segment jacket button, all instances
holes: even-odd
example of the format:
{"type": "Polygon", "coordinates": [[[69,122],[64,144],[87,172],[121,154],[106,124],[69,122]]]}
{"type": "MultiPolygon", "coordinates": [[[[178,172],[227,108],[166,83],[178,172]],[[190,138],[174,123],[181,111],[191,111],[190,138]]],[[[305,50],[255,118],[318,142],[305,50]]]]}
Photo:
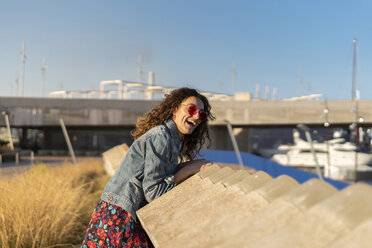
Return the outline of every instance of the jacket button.
{"type": "Polygon", "coordinates": [[[113,196],[110,195],[106,198],[111,201],[113,200],[113,196]]]}

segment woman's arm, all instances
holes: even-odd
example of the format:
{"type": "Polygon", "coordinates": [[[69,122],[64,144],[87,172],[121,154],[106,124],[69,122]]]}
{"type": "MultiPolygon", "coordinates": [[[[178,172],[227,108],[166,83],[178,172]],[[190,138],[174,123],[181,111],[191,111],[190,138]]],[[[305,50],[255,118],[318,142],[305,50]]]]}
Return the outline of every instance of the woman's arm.
{"type": "Polygon", "coordinates": [[[175,164],[171,162],[169,157],[172,149],[171,145],[165,137],[161,134],[152,135],[149,139],[146,140],[145,147],[145,154],[144,177],[142,183],[143,188],[145,197],[148,202],[150,202],[157,198],[171,189],[175,186],[173,173],[175,164]]]}
{"type": "Polygon", "coordinates": [[[180,168],[175,174],[174,177],[174,182],[177,184],[181,183],[189,177],[197,173],[207,167],[213,164],[213,162],[203,159],[197,159],[199,160],[194,160],[186,162],[179,164],[180,168]]]}

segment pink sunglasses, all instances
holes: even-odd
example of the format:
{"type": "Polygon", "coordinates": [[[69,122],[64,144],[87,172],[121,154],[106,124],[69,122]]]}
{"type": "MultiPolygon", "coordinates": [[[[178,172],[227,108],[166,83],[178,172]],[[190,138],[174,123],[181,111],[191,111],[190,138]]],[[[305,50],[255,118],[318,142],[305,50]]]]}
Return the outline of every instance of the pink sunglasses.
{"type": "Polygon", "coordinates": [[[188,113],[193,116],[197,114],[199,111],[199,120],[202,121],[206,120],[207,118],[208,117],[206,112],[202,110],[198,110],[198,108],[194,105],[189,105],[188,109],[188,113]]]}

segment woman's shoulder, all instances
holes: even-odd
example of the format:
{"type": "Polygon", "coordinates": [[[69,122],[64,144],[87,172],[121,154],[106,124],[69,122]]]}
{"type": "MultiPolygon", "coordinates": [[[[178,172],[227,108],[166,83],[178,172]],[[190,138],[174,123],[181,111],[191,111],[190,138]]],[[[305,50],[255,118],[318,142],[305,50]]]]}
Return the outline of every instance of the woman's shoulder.
{"type": "Polygon", "coordinates": [[[178,133],[173,130],[172,121],[167,121],[162,124],[154,127],[149,130],[144,134],[137,139],[132,145],[133,146],[140,150],[145,149],[151,147],[161,153],[173,151],[178,154],[180,150],[180,144],[179,140],[178,133]]]}
{"type": "Polygon", "coordinates": [[[162,137],[170,135],[168,131],[166,126],[162,124],[157,126],[156,126],[147,131],[146,133],[142,135],[139,139],[145,141],[151,138],[153,138],[157,136],[161,136],[162,137]]]}

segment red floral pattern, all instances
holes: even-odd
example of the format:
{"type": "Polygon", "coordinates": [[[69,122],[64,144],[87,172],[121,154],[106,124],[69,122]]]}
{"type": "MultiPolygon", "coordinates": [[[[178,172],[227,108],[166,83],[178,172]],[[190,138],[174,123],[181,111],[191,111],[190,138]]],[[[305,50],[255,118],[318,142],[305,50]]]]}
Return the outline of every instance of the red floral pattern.
{"type": "Polygon", "coordinates": [[[154,247],[140,224],[135,221],[131,214],[119,207],[108,203],[104,201],[100,201],[94,211],[81,247],[86,248],[120,247],[131,248],[141,248],[154,247]]]}

